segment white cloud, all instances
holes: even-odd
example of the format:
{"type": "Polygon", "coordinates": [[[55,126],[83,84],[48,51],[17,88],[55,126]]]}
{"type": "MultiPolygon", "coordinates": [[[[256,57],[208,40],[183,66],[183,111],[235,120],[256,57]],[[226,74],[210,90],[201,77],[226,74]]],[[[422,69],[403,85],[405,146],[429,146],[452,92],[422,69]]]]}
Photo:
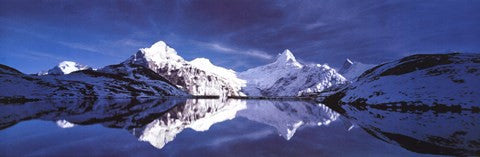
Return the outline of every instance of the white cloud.
{"type": "Polygon", "coordinates": [[[245,51],[245,52],[247,55],[256,57],[264,59],[269,60],[273,58],[273,56],[265,52],[257,50],[247,50],[249,51],[245,51]]]}
{"type": "Polygon", "coordinates": [[[311,30],[319,27],[326,26],[326,23],[319,21],[313,23],[307,24],[306,23],[305,29],[307,30],[311,30]]]}
{"type": "Polygon", "coordinates": [[[212,43],[198,42],[200,46],[206,47],[213,50],[223,53],[234,54],[245,55],[253,57],[262,59],[269,60],[273,58],[273,56],[263,51],[253,49],[247,50],[241,50],[225,46],[218,43],[212,43]]]}
{"type": "Polygon", "coordinates": [[[145,42],[140,41],[132,39],[119,39],[121,40],[111,41],[106,41],[105,44],[113,45],[128,46],[134,47],[137,48],[141,48],[149,45],[145,42]]]}
{"type": "Polygon", "coordinates": [[[91,52],[102,53],[99,49],[93,46],[88,45],[81,43],[69,42],[59,41],[58,43],[65,46],[75,49],[83,50],[91,52]]]}
{"type": "Polygon", "coordinates": [[[232,49],[219,44],[214,43],[210,43],[206,45],[215,50],[216,50],[224,52],[230,52],[234,53],[236,51],[232,49]]]}

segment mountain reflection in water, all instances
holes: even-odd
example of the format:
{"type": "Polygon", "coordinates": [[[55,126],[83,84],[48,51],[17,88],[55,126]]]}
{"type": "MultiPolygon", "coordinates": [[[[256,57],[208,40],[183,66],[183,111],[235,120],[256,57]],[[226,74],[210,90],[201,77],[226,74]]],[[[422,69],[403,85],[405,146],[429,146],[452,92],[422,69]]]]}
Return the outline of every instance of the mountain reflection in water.
{"type": "Polygon", "coordinates": [[[353,122],[361,127],[370,134],[386,142],[401,146],[411,151],[421,153],[451,155],[480,155],[480,113],[470,110],[456,111],[448,111],[440,112],[428,110],[424,111],[403,109],[399,108],[397,109],[393,106],[383,108],[372,106],[359,107],[359,105],[351,104],[342,106],[341,112],[353,122]]]}
{"type": "Polygon", "coordinates": [[[126,100],[120,101],[116,100],[82,101],[79,102],[71,100],[42,102],[37,102],[20,105],[10,105],[2,106],[0,128],[6,128],[22,121],[33,119],[39,119],[51,121],[56,121],[57,125],[62,128],[69,128],[77,125],[86,125],[99,123],[107,127],[118,128],[124,128],[138,136],[139,140],[148,142],[157,148],[161,149],[164,145],[173,140],[178,133],[182,132],[185,128],[189,128],[199,132],[208,130],[214,124],[238,117],[244,117],[250,120],[268,125],[277,129],[278,134],[288,140],[292,137],[297,129],[302,126],[327,125],[338,118],[339,114],[321,104],[316,105],[308,102],[300,101],[270,101],[264,100],[252,101],[248,101],[240,99],[229,99],[225,100],[215,99],[161,99],[159,100],[126,100]]]}
{"type": "MultiPolygon", "coordinates": [[[[264,125],[269,127],[286,141],[294,139],[295,133],[303,128],[302,143],[309,145],[297,148],[306,150],[289,150],[296,155],[312,148],[313,152],[332,151],[334,150],[324,150],[326,146],[324,142],[330,139],[339,141],[329,146],[341,147],[342,139],[350,142],[357,140],[359,147],[364,143],[374,143],[381,140],[404,148],[417,153],[462,155],[474,155],[479,153],[479,147],[480,130],[478,125],[479,113],[445,113],[439,114],[426,112],[422,113],[407,113],[375,109],[359,110],[354,107],[342,106],[341,115],[323,104],[301,101],[281,101],[230,99],[225,100],[215,99],[178,99],[132,100],[111,100],[105,99],[92,101],[88,100],[56,100],[33,102],[22,104],[8,104],[0,105],[0,134],[20,122],[35,119],[55,122],[60,128],[74,128],[94,124],[100,124],[108,128],[121,128],[128,131],[141,141],[147,142],[158,149],[163,149],[185,130],[192,130],[198,133],[209,132],[213,125],[221,126],[223,131],[229,131],[241,128],[228,122],[243,123],[247,120],[250,126],[264,125]],[[315,132],[307,128],[328,128],[331,123],[339,121],[345,133],[358,126],[373,136],[367,137],[351,137],[347,134],[336,131],[330,132],[315,132]],[[311,139],[305,142],[304,136],[311,139]]],[[[255,132],[241,133],[237,137],[250,138],[271,134],[270,131],[261,130],[255,132]]],[[[217,133],[210,138],[217,138],[216,143],[229,139],[217,133]]],[[[346,151],[360,151],[364,148],[342,148],[346,151]]],[[[380,149],[376,150],[375,146],[372,151],[380,153],[385,150],[380,149]]],[[[193,136],[189,139],[200,141],[193,136]]],[[[257,127],[247,128],[254,131],[257,127]]],[[[396,151],[404,153],[402,149],[396,151]]],[[[371,154],[373,152],[362,152],[371,154]]]]}

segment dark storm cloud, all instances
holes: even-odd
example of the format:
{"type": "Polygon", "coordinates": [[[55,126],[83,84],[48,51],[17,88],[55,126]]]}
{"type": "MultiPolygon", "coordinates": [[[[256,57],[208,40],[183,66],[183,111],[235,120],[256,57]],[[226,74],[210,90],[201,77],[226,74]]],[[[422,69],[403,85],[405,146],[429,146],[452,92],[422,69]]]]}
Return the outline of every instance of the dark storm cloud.
{"type": "MultiPolygon", "coordinates": [[[[303,1],[291,0],[282,1],[258,0],[236,0],[220,1],[214,0],[146,1],[18,1],[2,0],[0,7],[0,51],[19,51],[15,44],[36,43],[40,38],[42,45],[30,44],[24,47],[25,52],[37,51],[49,52],[62,58],[70,57],[61,51],[84,51],[90,53],[95,51],[106,56],[97,60],[77,54],[77,58],[99,66],[116,62],[128,56],[140,47],[146,47],[158,40],[164,40],[179,51],[184,58],[207,57],[217,64],[239,70],[271,62],[275,55],[288,48],[300,59],[307,62],[328,63],[338,67],[346,57],[368,63],[379,63],[415,53],[444,53],[450,51],[479,52],[480,46],[480,1],[466,0],[414,1],[416,0],[392,1],[369,0],[365,1],[349,0],[307,0],[303,1]],[[117,60],[112,60],[110,56],[116,56],[117,60]]],[[[2,54],[2,63],[14,61],[2,54]]]]}
{"type": "Polygon", "coordinates": [[[339,64],[344,58],[348,57],[371,63],[376,63],[400,57],[414,53],[441,53],[456,50],[461,51],[478,52],[480,38],[479,33],[480,6],[478,1],[340,1],[294,1],[284,2],[280,4],[275,1],[222,1],[221,3],[212,1],[196,1],[187,4],[185,14],[188,21],[193,25],[201,36],[206,35],[215,36],[213,40],[221,39],[228,44],[240,47],[251,47],[272,53],[277,53],[286,48],[292,49],[300,58],[307,58],[311,61],[315,61],[339,64]]]}

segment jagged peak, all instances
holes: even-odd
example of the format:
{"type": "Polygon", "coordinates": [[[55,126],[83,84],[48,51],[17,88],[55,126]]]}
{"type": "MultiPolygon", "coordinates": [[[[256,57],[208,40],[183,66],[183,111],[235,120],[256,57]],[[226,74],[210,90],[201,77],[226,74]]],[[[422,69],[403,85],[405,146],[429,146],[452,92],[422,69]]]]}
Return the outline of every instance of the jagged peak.
{"type": "Polygon", "coordinates": [[[162,41],[158,41],[151,46],[147,48],[141,48],[138,52],[138,53],[134,55],[131,59],[127,60],[127,62],[134,62],[138,59],[143,58],[147,60],[148,61],[152,61],[156,63],[157,64],[164,63],[164,61],[169,60],[176,61],[174,62],[179,62],[183,61],[183,58],[178,55],[177,54],[176,50],[167,45],[166,42],[162,41]]]}
{"type": "Polygon", "coordinates": [[[275,63],[280,64],[289,64],[293,65],[297,67],[303,67],[303,65],[302,65],[298,62],[293,54],[289,49],[285,49],[282,53],[278,55],[276,60],[275,63]]]}
{"type": "Polygon", "coordinates": [[[342,74],[346,73],[350,68],[353,64],[353,62],[348,58],[347,57],[343,64],[341,68],[340,68],[338,72],[342,74]]]}
{"type": "Polygon", "coordinates": [[[276,60],[277,61],[292,61],[296,62],[296,60],[293,54],[289,49],[285,49],[281,54],[279,54],[276,60]]]}
{"type": "Polygon", "coordinates": [[[348,58],[346,58],[345,63],[346,64],[353,64],[353,62],[348,58]]]}
{"type": "Polygon", "coordinates": [[[155,43],[148,48],[144,48],[140,49],[140,51],[147,55],[145,56],[152,55],[158,55],[162,56],[171,55],[177,55],[177,54],[176,50],[171,47],[170,46],[166,44],[167,43],[163,41],[159,41],[155,43]]]}

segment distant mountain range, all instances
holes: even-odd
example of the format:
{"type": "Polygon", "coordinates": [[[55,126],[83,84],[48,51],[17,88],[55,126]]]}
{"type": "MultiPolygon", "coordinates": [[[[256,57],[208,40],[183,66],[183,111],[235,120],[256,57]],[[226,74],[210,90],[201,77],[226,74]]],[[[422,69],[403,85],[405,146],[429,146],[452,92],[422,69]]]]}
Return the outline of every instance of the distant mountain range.
{"type": "MultiPolygon", "coordinates": [[[[237,97],[291,97],[319,95],[323,92],[328,91],[335,93],[337,89],[344,89],[348,85],[352,91],[361,89],[366,80],[372,80],[367,77],[372,71],[379,70],[378,66],[356,62],[346,59],[345,63],[338,71],[325,64],[312,64],[306,65],[298,62],[290,50],[286,50],[277,56],[273,63],[249,69],[243,72],[238,72],[215,65],[205,58],[198,58],[191,61],[187,61],[177,54],[176,50],[170,47],[164,41],[160,41],[147,48],[143,48],[121,63],[95,69],[70,61],[65,61],[50,70],[34,75],[24,74],[10,67],[4,65],[0,66],[0,80],[3,84],[0,88],[0,99],[4,100],[53,98],[68,97],[74,98],[79,97],[109,97],[114,98],[118,97],[181,96],[185,95],[204,96],[237,97]]],[[[396,80],[385,81],[378,85],[367,88],[376,88],[380,86],[389,86],[394,82],[404,85],[414,81],[406,81],[423,78],[424,74],[413,76],[400,74],[391,76],[400,77],[396,80]],[[405,80],[399,83],[398,80],[405,80]]],[[[399,62],[392,62],[387,65],[403,68],[421,69],[423,62],[411,66],[399,66],[407,63],[399,62]]],[[[474,67],[477,63],[472,61],[472,65],[467,65],[460,61],[451,63],[463,67],[474,67]]],[[[452,71],[456,66],[444,67],[436,71],[452,71]]],[[[368,93],[372,90],[357,91],[363,95],[368,93]]],[[[440,55],[441,57],[452,58],[457,55],[440,55]]],[[[374,76],[374,81],[380,78],[391,78],[374,76]]],[[[431,84],[425,84],[424,88],[429,88],[431,84]]],[[[459,84],[448,84],[451,88],[459,84]]],[[[449,77],[464,77],[457,73],[458,76],[447,76],[449,77]]],[[[434,73],[440,75],[448,75],[445,73],[434,73]]],[[[471,57],[475,57],[479,54],[472,54],[471,57]]],[[[472,82],[478,85],[478,80],[472,82]]],[[[412,84],[408,87],[418,87],[412,84]]],[[[433,64],[428,61],[424,64],[433,64]]],[[[436,82],[435,78],[431,81],[436,82]]]]}
{"type": "Polygon", "coordinates": [[[76,71],[84,70],[89,69],[89,67],[84,65],[82,65],[72,61],[64,61],[62,62],[61,62],[56,66],[51,69],[48,70],[43,72],[39,72],[38,75],[62,75],[69,74],[76,71]]]}

